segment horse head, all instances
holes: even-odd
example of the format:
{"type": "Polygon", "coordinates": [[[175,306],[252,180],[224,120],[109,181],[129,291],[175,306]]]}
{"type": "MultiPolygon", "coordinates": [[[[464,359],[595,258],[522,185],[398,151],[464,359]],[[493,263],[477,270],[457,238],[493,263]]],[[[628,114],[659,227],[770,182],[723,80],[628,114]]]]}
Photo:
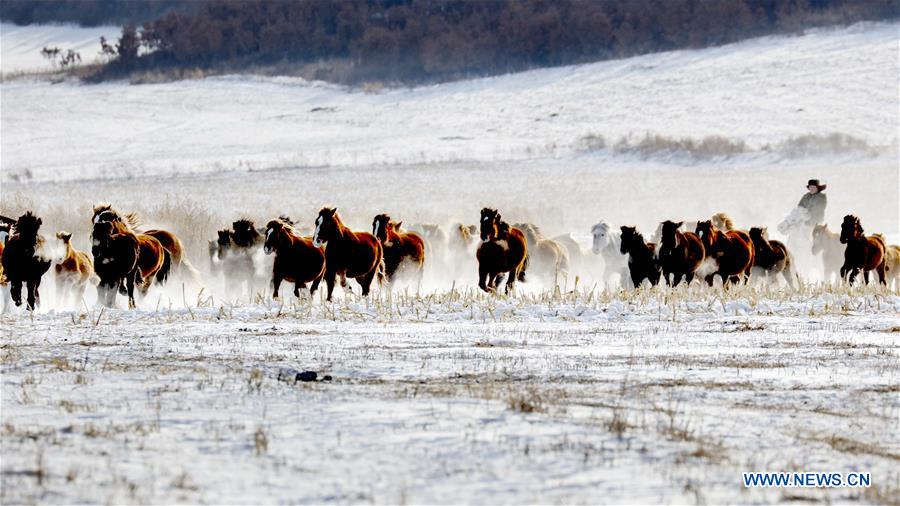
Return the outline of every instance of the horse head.
{"type": "Polygon", "coordinates": [[[23,238],[32,239],[36,240],[38,235],[39,230],[42,224],[42,219],[34,215],[31,211],[27,211],[26,213],[19,217],[15,225],[15,234],[23,238]]]}
{"type": "Polygon", "coordinates": [[[483,208],[481,211],[480,226],[480,237],[482,241],[488,241],[498,237],[498,226],[501,221],[501,216],[497,210],[488,208],[483,208]]]}
{"type": "Polygon", "coordinates": [[[859,218],[853,215],[848,215],[844,217],[841,228],[840,242],[845,244],[860,237],[865,233],[861,225],[859,218]]]}
{"type": "Polygon", "coordinates": [[[385,214],[380,214],[374,217],[372,226],[373,234],[379,241],[383,243],[388,240],[389,234],[389,230],[393,230],[394,226],[389,215],[385,214]]]}
{"type": "Polygon", "coordinates": [[[701,240],[705,248],[711,251],[717,239],[718,229],[712,224],[711,220],[699,221],[696,227],[695,232],[701,240]]]}
{"type": "Polygon", "coordinates": [[[661,231],[660,242],[661,246],[673,247],[676,246],[677,241],[676,234],[679,228],[683,225],[683,221],[678,222],[674,222],[670,220],[667,220],[661,223],[661,231]]]}
{"type": "Polygon", "coordinates": [[[592,227],[591,231],[593,238],[592,247],[593,253],[598,254],[612,243],[613,239],[611,233],[611,226],[603,220],[592,227]]]}
{"type": "Polygon", "coordinates": [[[334,237],[338,231],[339,225],[339,219],[337,213],[337,208],[332,208],[324,207],[319,212],[315,222],[315,228],[313,236],[313,244],[317,247],[321,247],[334,237]]]}
{"type": "Polygon", "coordinates": [[[255,227],[254,222],[248,219],[240,219],[232,223],[233,234],[232,232],[232,239],[235,245],[242,247],[248,247],[254,244],[259,238],[259,234],[255,227]]]}
{"type": "Polygon", "coordinates": [[[278,218],[274,220],[271,220],[267,223],[263,247],[265,254],[269,255],[270,254],[277,249],[280,237],[285,230],[286,224],[278,218]]]}
{"type": "Polygon", "coordinates": [[[620,253],[625,254],[629,253],[635,246],[644,244],[643,238],[634,226],[620,226],[621,238],[620,253]]]}

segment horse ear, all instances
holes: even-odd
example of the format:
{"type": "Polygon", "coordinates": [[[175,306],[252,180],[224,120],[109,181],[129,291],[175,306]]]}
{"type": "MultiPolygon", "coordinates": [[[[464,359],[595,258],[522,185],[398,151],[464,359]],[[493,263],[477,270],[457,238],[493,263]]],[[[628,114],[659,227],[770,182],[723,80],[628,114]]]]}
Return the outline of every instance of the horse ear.
{"type": "Polygon", "coordinates": [[[66,233],[62,234],[62,236],[65,241],[67,241],[71,240],[72,236],[72,233],[66,233]]]}
{"type": "Polygon", "coordinates": [[[403,222],[401,221],[395,223],[395,228],[396,230],[400,230],[403,222]]]}
{"type": "Polygon", "coordinates": [[[330,209],[330,213],[332,216],[335,215],[338,209],[335,207],[330,209]]]}
{"type": "Polygon", "coordinates": [[[684,221],[680,221],[675,224],[677,229],[678,228],[681,227],[684,223],[684,221]]]}

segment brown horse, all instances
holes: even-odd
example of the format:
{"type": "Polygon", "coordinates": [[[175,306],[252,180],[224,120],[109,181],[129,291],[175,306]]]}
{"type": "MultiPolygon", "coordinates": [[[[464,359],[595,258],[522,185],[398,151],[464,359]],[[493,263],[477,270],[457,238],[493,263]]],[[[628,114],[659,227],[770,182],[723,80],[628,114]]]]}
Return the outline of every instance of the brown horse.
{"type": "Polygon", "coordinates": [[[83,297],[85,289],[93,274],[93,264],[90,256],[86,253],[76,250],[71,243],[72,234],[61,230],[55,236],[65,245],[65,255],[55,266],[56,280],[58,296],[62,301],[73,296],[77,299],[83,297]]]}
{"type": "Polygon", "coordinates": [[[734,230],[723,232],[713,225],[710,220],[698,222],[695,231],[703,243],[707,258],[715,259],[717,266],[716,271],[706,276],[707,283],[712,286],[715,275],[720,275],[723,285],[739,282],[742,278],[746,284],[749,280],[754,262],[755,249],[748,233],[738,230],[734,230]]]}
{"type": "Polygon", "coordinates": [[[821,253],[823,265],[825,281],[830,283],[832,276],[837,276],[840,280],[840,269],[843,264],[844,256],[844,246],[842,246],[840,239],[840,233],[831,231],[826,224],[822,224],[813,226],[812,235],[812,241],[811,254],[816,255],[821,253]]]}
{"type": "Polygon", "coordinates": [[[545,239],[537,226],[530,223],[520,223],[513,226],[522,231],[525,238],[528,251],[527,267],[530,273],[536,273],[546,280],[555,284],[559,282],[560,276],[564,281],[568,275],[570,264],[568,250],[560,243],[551,239],[545,239]]]}
{"type": "Polygon", "coordinates": [[[621,226],[621,239],[620,252],[628,256],[628,266],[631,279],[635,288],[639,287],[645,278],[654,286],[658,284],[660,276],[660,268],[656,256],[656,243],[646,242],[642,234],[637,231],[635,227],[627,226],[621,226]]]}
{"type": "Polygon", "coordinates": [[[479,286],[482,290],[493,293],[501,282],[505,274],[509,273],[504,292],[509,293],[514,287],[516,280],[525,281],[526,260],[528,255],[527,243],[523,233],[502,220],[499,211],[484,207],[481,211],[481,225],[480,234],[482,242],[477,249],[476,256],[478,261],[479,277],[479,286]]]}
{"type": "Polygon", "coordinates": [[[27,287],[27,308],[34,311],[40,299],[39,289],[42,277],[49,269],[51,261],[43,256],[40,251],[45,239],[38,233],[43,220],[29,211],[20,217],[15,223],[13,236],[9,237],[3,250],[0,259],[4,275],[11,285],[11,296],[16,306],[20,306],[22,302],[22,288],[23,282],[27,287]]]}
{"type": "Polygon", "coordinates": [[[272,275],[273,298],[278,299],[280,285],[283,280],[294,283],[294,295],[299,298],[299,290],[306,287],[306,282],[311,282],[310,295],[314,294],[325,273],[325,251],[320,247],[314,246],[311,239],[299,236],[291,225],[277,218],[268,222],[264,242],[264,251],[268,256],[274,252],[275,256],[272,275]]]}
{"type": "MultiPolygon", "coordinates": [[[[120,216],[111,211],[103,211],[95,219],[95,224],[106,222],[111,223],[116,233],[133,235],[139,244],[139,253],[138,262],[139,274],[135,281],[138,285],[142,294],[146,294],[154,279],[161,283],[167,279],[171,263],[171,259],[169,253],[158,239],[143,233],[136,233],[131,228],[120,216]]],[[[96,257],[93,265],[97,266],[96,257]]]]}
{"type": "Polygon", "coordinates": [[[176,235],[168,231],[160,229],[153,229],[140,232],[136,232],[141,223],[136,213],[120,214],[108,204],[98,204],[93,207],[93,221],[96,222],[101,214],[107,212],[119,217],[126,226],[136,233],[145,235],[155,238],[168,253],[170,267],[160,271],[157,278],[162,284],[172,272],[181,272],[194,276],[198,273],[186,257],[183,243],[176,235]]]}
{"type": "Polygon", "coordinates": [[[705,249],[699,237],[694,232],[681,232],[679,229],[685,222],[673,222],[668,220],[661,223],[662,229],[658,260],[664,279],[669,286],[677,286],[683,277],[688,284],[693,280],[695,273],[705,258],[705,249]]]}
{"type": "Polygon", "coordinates": [[[355,278],[362,289],[362,295],[367,297],[372,282],[377,275],[381,281],[384,273],[383,251],[380,242],[371,234],[364,232],[353,232],[343,224],[335,208],[321,208],[315,223],[315,229],[313,237],[313,244],[316,248],[325,246],[326,267],[325,278],[327,289],[327,300],[331,301],[336,276],[341,276],[341,285],[346,288],[346,277],[355,278]]]}
{"type": "Polygon", "coordinates": [[[108,307],[114,306],[116,293],[123,290],[128,298],[129,308],[135,308],[134,288],[137,283],[141,282],[139,264],[140,248],[137,236],[129,231],[119,232],[113,221],[99,221],[94,224],[92,234],[92,252],[96,274],[100,279],[98,290],[98,298],[108,307]]]}
{"type": "Polygon", "coordinates": [[[793,271],[793,258],[787,248],[781,241],[769,240],[766,227],[754,227],[748,232],[754,247],[754,267],[761,269],[765,272],[767,278],[770,275],[776,276],[780,274],[791,288],[799,288],[799,281],[797,273],[793,271]]]}
{"type": "Polygon", "coordinates": [[[401,265],[411,270],[416,276],[417,280],[421,281],[424,269],[425,255],[425,243],[422,237],[413,232],[400,232],[401,222],[395,222],[386,214],[379,214],[373,218],[373,234],[382,244],[386,277],[389,282],[393,280],[401,265]]]}
{"type": "Polygon", "coordinates": [[[846,279],[852,285],[860,271],[863,271],[864,282],[869,283],[869,271],[876,271],[882,284],[887,284],[885,269],[885,254],[886,246],[884,240],[879,236],[865,236],[863,228],[858,217],[851,215],[846,215],[843,220],[840,238],[841,243],[846,244],[843,263],[840,273],[842,279],[846,279]]]}

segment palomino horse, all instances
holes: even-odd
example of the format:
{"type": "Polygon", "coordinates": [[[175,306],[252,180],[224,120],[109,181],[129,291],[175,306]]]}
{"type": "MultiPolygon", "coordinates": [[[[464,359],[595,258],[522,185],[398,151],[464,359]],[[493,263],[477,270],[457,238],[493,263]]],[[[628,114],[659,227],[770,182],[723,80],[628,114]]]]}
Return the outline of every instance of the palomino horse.
{"type": "Polygon", "coordinates": [[[896,245],[887,245],[885,252],[885,267],[886,283],[889,287],[893,287],[895,281],[900,281],[900,246],[896,245]]]}
{"type": "Polygon", "coordinates": [[[373,234],[382,244],[386,278],[389,282],[393,280],[401,266],[408,267],[416,276],[421,282],[425,258],[425,243],[422,237],[412,232],[406,233],[400,231],[402,222],[395,222],[386,214],[379,214],[373,218],[373,234]]]}
{"type": "Polygon", "coordinates": [[[567,278],[570,266],[568,251],[561,243],[551,239],[545,239],[537,226],[530,223],[520,223],[513,226],[522,231],[525,237],[528,251],[527,267],[530,273],[535,273],[554,285],[567,278]]]}
{"type": "Polygon", "coordinates": [[[830,283],[832,278],[836,276],[840,280],[840,269],[843,264],[844,258],[844,247],[841,243],[840,238],[840,233],[831,231],[826,224],[813,226],[811,252],[814,255],[822,254],[822,259],[825,281],[830,283]]]}
{"type": "Polygon", "coordinates": [[[114,306],[117,290],[124,290],[128,298],[129,308],[135,308],[134,288],[137,283],[141,282],[139,265],[140,247],[137,235],[127,230],[120,232],[113,222],[105,221],[99,221],[94,224],[92,235],[92,251],[96,273],[100,279],[98,290],[98,298],[108,307],[114,306]]]}
{"type": "Polygon", "coordinates": [[[881,283],[886,285],[885,260],[885,243],[881,236],[865,236],[863,228],[858,217],[851,215],[846,215],[842,223],[840,242],[846,245],[844,260],[840,273],[842,279],[846,279],[852,285],[860,271],[863,271],[864,282],[869,283],[869,272],[875,270],[881,283]]]}
{"type": "Polygon", "coordinates": [[[322,248],[314,246],[311,239],[299,236],[291,225],[277,218],[268,222],[265,229],[264,252],[268,255],[274,253],[275,257],[272,274],[273,298],[278,299],[280,285],[283,280],[294,283],[294,295],[299,298],[299,290],[306,287],[306,283],[311,282],[310,295],[314,294],[325,273],[325,254],[322,248]]]}
{"type": "Polygon", "coordinates": [[[717,270],[706,276],[707,283],[712,286],[715,275],[720,276],[724,285],[737,282],[743,279],[746,284],[749,280],[754,262],[754,247],[749,235],[745,231],[735,230],[724,232],[714,226],[710,220],[698,222],[695,231],[703,243],[707,257],[714,259],[717,265],[717,270]]]}
{"type": "Polygon", "coordinates": [[[619,274],[623,286],[630,277],[627,262],[627,256],[621,252],[621,232],[605,221],[600,221],[592,227],[591,231],[592,237],[592,250],[595,255],[599,255],[602,259],[604,263],[604,273],[607,278],[614,274],[619,274]]]}
{"type": "Polygon", "coordinates": [[[528,252],[526,240],[523,233],[502,220],[499,211],[484,207],[481,211],[480,236],[482,241],[476,252],[479,274],[479,287],[486,292],[494,293],[506,273],[509,273],[505,289],[507,295],[514,287],[516,280],[524,281],[528,252]]]}
{"type": "Polygon", "coordinates": [[[39,302],[40,297],[39,290],[42,276],[50,269],[51,261],[40,254],[45,239],[38,233],[43,220],[28,211],[16,221],[14,228],[14,234],[8,238],[0,259],[4,275],[11,285],[11,296],[16,306],[20,306],[22,302],[22,288],[23,282],[27,287],[27,306],[28,310],[34,310],[39,302]]]}
{"type": "Polygon", "coordinates": [[[659,262],[665,282],[671,286],[677,286],[683,277],[688,284],[693,280],[695,273],[705,258],[705,248],[697,235],[692,232],[684,232],[678,231],[684,222],[673,222],[668,220],[661,223],[662,229],[659,253],[659,262]]]}
{"type": "MultiPolygon", "coordinates": [[[[168,252],[159,240],[152,236],[142,233],[136,233],[131,228],[120,216],[111,211],[103,211],[95,218],[95,225],[99,223],[110,223],[117,234],[132,234],[138,242],[139,250],[138,265],[139,273],[135,281],[138,285],[142,294],[146,294],[154,279],[161,283],[167,279],[169,270],[171,266],[171,259],[168,252]]],[[[94,266],[98,266],[96,255],[94,253],[94,266]]]]}
{"type": "Polygon", "coordinates": [[[717,212],[712,216],[710,220],[715,227],[720,230],[727,231],[731,231],[736,229],[734,223],[732,219],[727,213],[723,212],[717,212]]]}
{"type": "Polygon", "coordinates": [[[658,284],[660,276],[660,270],[656,255],[656,244],[651,242],[645,242],[643,235],[637,231],[635,227],[620,226],[621,238],[620,252],[628,257],[629,274],[635,288],[639,287],[645,278],[654,286],[658,284]]]}
{"type": "Polygon", "coordinates": [[[788,249],[781,241],[769,240],[766,227],[752,227],[749,233],[754,249],[754,267],[762,270],[768,276],[776,276],[780,274],[790,287],[799,289],[799,280],[794,269],[793,258],[788,249]]]}
{"type": "Polygon", "coordinates": [[[86,253],[75,249],[71,242],[72,234],[61,230],[55,237],[62,242],[65,248],[65,256],[55,266],[57,290],[59,300],[67,300],[73,297],[77,300],[82,298],[88,283],[93,275],[93,264],[90,256],[86,253]]]}
{"type": "Polygon", "coordinates": [[[140,232],[136,232],[141,222],[135,213],[129,213],[125,215],[121,215],[108,204],[100,204],[93,207],[93,222],[96,223],[102,213],[109,212],[120,217],[121,221],[133,231],[139,235],[143,234],[157,239],[164,249],[168,252],[170,267],[161,271],[158,275],[158,281],[165,282],[169,274],[182,272],[191,276],[196,277],[198,273],[187,259],[182,241],[174,234],[168,231],[160,229],[153,229],[140,232]]]}
{"type": "Polygon", "coordinates": [[[326,267],[325,278],[327,289],[327,300],[331,301],[336,276],[341,276],[341,286],[346,287],[346,277],[355,278],[362,289],[362,296],[368,296],[372,282],[377,274],[380,282],[384,272],[383,253],[381,243],[371,234],[364,232],[353,232],[343,224],[335,208],[321,208],[316,220],[312,244],[317,247],[325,246],[326,267]]]}

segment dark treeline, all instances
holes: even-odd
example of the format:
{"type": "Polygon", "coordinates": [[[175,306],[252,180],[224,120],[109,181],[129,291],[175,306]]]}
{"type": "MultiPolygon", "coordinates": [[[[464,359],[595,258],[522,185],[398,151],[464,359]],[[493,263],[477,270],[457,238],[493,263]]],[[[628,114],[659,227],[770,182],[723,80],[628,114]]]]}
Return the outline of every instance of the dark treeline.
{"type": "MultiPolygon", "coordinates": [[[[896,0],[489,0],[481,1],[437,0],[199,0],[186,3],[190,10],[172,10],[136,30],[126,27],[123,57],[111,63],[105,74],[111,76],[134,70],[194,68],[238,70],[246,65],[323,62],[334,62],[329,73],[315,77],[346,82],[373,80],[412,82],[447,79],[598,60],[664,50],[718,45],[757,35],[866,20],[900,17],[900,3],[896,0]]],[[[121,4],[115,0],[95,2],[121,4]]]]}
{"type": "Polygon", "coordinates": [[[1,0],[0,5],[0,20],[20,25],[58,23],[72,23],[84,26],[95,26],[112,24],[141,23],[157,19],[168,12],[178,9],[183,12],[193,12],[202,5],[182,0],[1,0]]]}

